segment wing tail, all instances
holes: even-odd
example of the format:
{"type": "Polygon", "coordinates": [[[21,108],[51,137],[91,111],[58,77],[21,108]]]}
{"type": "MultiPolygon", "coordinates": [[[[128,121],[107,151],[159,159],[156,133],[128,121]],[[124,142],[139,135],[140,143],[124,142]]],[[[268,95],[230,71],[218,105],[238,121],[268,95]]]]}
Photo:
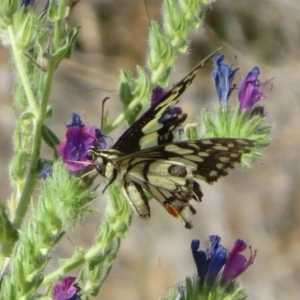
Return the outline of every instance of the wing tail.
{"type": "Polygon", "coordinates": [[[197,213],[194,208],[189,202],[190,199],[182,197],[180,194],[173,192],[167,191],[163,189],[156,186],[151,185],[145,185],[147,189],[160,204],[164,206],[168,213],[174,217],[182,222],[187,229],[191,229],[193,227],[192,222],[190,218],[189,211],[193,214],[197,213]]]}

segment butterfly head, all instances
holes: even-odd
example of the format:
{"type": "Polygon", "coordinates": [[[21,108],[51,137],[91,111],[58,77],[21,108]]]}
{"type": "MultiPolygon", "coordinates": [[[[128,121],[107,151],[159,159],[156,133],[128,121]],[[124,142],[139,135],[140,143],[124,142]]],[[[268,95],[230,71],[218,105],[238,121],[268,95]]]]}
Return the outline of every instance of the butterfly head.
{"type": "Polygon", "coordinates": [[[96,150],[94,146],[93,146],[89,148],[87,152],[87,159],[93,163],[97,158],[96,154],[97,148],[96,150]]]}
{"type": "Polygon", "coordinates": [[[93,165],[97,171],[97,172],[103,176],[105,176],[105,168],[106,162],[105,164],[105,159],[101,154],[101,149],[93,146],[89,148],[87,152],[87,160],[89,160],[93,165]]]}
{"type": "Polygon", "coordinates": [[[115,164],[118,158],[122,155],[119,151],[112,149],[102,149],[96,146],[91,146],[87,152],[87,158],[93,165],[99,174],[107,178],[111,178],[111,177],[113,173],[113,169],[115,169],[115,164]]]}

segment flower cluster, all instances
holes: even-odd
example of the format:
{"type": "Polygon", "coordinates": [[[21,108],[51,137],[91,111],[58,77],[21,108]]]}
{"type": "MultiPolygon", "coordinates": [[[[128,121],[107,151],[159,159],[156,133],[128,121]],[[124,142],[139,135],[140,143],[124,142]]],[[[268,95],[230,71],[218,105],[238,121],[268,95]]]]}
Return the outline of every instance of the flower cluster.
{"type": "Polygon", "coordinates": [[[261,83],[259,79],[260,72],[258,67],[254,67],[246,76],[238,87],[234,82],[234,77],[240,69],[230,65],[224,61],[224,55],[218,53],[214,55],[215,68],[212,74],[214,81],[219,103],[215,108],[214,113],[202,111],[200,116],[201,124],[200,129],[186,126],[185,131],[189,139],[202,138],[213,138],[228,137],[248,139],[253,141],[255,146],[251,149],[250,153],[244,154],[241,159],[241,165],[248,167],[254,162],[252,161],[261,159],[263,155],[261,150],[270,144],[270,134],[273,127],[265,124],[265,110],[263,106],[258,105],[259,101],[266,97],[272,89],[272,82],[273,78],[261,83]],[[228,105],[230,96],[235,89],[238,89],[238,98],[234,105],[228,105]]]}
{"type": "Polygon", "coordinates": [[[105,135],[101,131],[101,130],[93,126],[87,126],[82,123],[80,116],[73,112],[72,117],[72,123],[67,125],[66,138],[57,146],[57,150],[59,154],[62,158],[67,167],[70,171],[75,172],[85,169],[92,165],[87,155],[87,151],[91,146],[95,146],[101,148],[105,148],[106,146],[105,135]]]}
{"type": "MultiPolygon", "coordinates": [[[[258,114],[264,117],[264,108],[261,106],[256,106],[256,103],[267,96],[264,92],[265,88],[270,84],[273,78],[261,83],[258,78],[260,74],[260,71],[258,67],[254,67],[247,75],[244,79],[240,85],[239,89],[238,94],[239,107],[240,113],[244,111],[250,111],[251,114],[258,114]]],[[[233,68],[226,62],[224,62],[224,55],[217,53],[214,58],[215,63],[216,67],[213,72],[212,75],[215,82],[215,85],[221,106],[227,105],[230,96],[232,92],[237,86],[233,83],[234,77],[239,68],[233,68]]]]}
{"type": "Polygon", "coordinates": [[[210,246],[208,253],[202,250],[199,250],[200,244],[200,240],[193,240],[191,244],[192,253],[196,264],[198,274],[201,284],[207,283],[210,287],[218,283],[224,286],[226,286],[230,284],[252,264],[256,255],[256,251],[252,252],[251,246],[249,247],[251,252],[248,261],[246,257],[240,253],[247,248],[247,244],[242,239],[237,239],[234,243],[232,247],[228,250],[219,244],[221,239],[220,237],[216,235],[209,236],[210,246]]]}

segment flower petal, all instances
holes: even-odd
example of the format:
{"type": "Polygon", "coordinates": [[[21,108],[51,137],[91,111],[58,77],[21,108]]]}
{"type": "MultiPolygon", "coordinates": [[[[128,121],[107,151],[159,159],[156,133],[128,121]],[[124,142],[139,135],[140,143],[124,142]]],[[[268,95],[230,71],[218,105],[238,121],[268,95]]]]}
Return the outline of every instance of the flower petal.
{"type": "Polygon", "coordinates": [[[191,243],[191,247],[193,256],[197,269],[198,275],[201,280],[205,280],[204,279],[207,273],[208,266],[207,257],[205,251],[199,250],[198,250],[200,246],[200,240],[193,240],[191,243]]]}
{"type": "Polygon", "coordinates": [[[221,239],[218,235],[213,235],[209,237],[211,245],[211,246],[209,254],[209,261],[207,275],[208,279],[210,283],[214,283],[218,277],[219,273],[226,262],[227,258],[227,249],[225,249],[222,245],[218,245],[221,239]]]}
{"type": "Polygon", "coordinates": [[[256,250],[253,254],[250,246],[251,251],[250,258],[247,260],[244,255],[240,254],[240,252],[241,252],[247,248],[247,245],[243,240],[239,239],[235,241],[235,242],[228,252],[228,256],[222,276],[222,280],[221,280],[223,284],[227,284],[233,281],[234,280],[241,274],[252,264],[254,260],[256,255],[256,250]]]}
{"type": "Polygon", "coordinates": [[[77,284],[73,284],[77,278],[73,277],[64,277],[63,279],[56,283],[53,289],[53,292],[54,300],[80,300],[80,298],[78,294],[77,294],[80,290],[79,286],[77,284]]]}
{"type": "Polygon", "coordinates": [[[241,112],[248,109],[253,111],[255,109],[254,107],[256,103],[267,96],[264,92],[265,87],[270,84],[270,83],[273,79],[273,78],[264,82],[265,83],[260,83],[259,79],[258,78],[260,74],[260,71],[258,67],[254,67],[247,75],[243,81],[242,82],[239,89],[238,95],[238,99],[240,103],[240,112],[241,112]]]}
{"type": "Polygon", "coordinates": [[[239,69],[240,68],[237,68],[233,69],[228,63],[224,62],[223,63],[224,57],[224,55],[217,53],[214,57],[214,59],[216,67],[213,71],[212,75],[215,82],[215,85],[216,89],[219,99],[219,101],[222,106],[227,104],[229,98],[232,92],[235,88],[235,86],[232,82],[234,78],[235,74],[239,69]]]}

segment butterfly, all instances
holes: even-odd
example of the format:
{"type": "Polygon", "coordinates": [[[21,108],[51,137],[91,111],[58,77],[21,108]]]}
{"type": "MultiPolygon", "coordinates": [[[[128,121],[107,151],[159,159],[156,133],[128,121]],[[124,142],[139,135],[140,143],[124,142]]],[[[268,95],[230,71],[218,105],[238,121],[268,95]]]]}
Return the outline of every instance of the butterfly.
{"type": "Polygon", "coordinates": [[[129,127],[110,149],[103,149],[92,146],[88,151],[88,156],[98,173],[109,180],[103,192],[111,184],[116,183],[137,215],[145,219],[150,218],[150,208],[145,190],[161,203],[170,214],[183,222],[186,228],[193,228],[188,211],[195,215],[196,211],[190,203],[192,199],[200,203],[203,196],[200,185],[197,180],[202,180],[208,183],[212,183],[228,173],[227,170],[234,167],[234,163],[240,162],[242,155],[249,152],[254,143],[250,140],[237,138],[216,138],[182,141],[174,141],[174,131],[186,119],[187,115],[180,113],[167,118],[163,118],[167,111],[177,103],[179,97],[192,82],[198,70],[214,55],[216,51],[208,56],[170,90],[153,106],[148,109],[133,125],[129,127]]]}

